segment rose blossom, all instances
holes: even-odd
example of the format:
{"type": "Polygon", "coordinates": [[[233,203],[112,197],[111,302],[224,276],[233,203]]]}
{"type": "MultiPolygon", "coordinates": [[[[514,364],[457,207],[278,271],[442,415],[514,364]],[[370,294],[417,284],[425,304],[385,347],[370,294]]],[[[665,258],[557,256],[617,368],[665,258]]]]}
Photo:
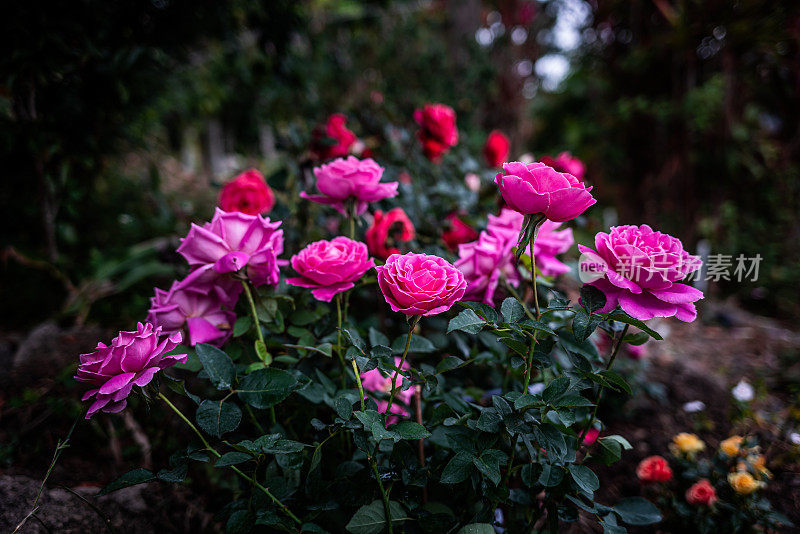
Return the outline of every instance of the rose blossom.
{"type": "Polygon", "coordinates": [[[606,296],[606,305],[600,312],[612,311],[618,304],[626,313],[637,319],[644,320],[656,317],[675,317],[683,321],[692,322],[696,317],[695,301],[703,298],[703,293],[694,287],[680,283],[688,274],[700,268],[701,262],[698,258],[687,253],[678,239],[663,233],[654,231],[648,225],[611,227],[609,234],[601,232],[595,236],[596,251],[579,244],[579,251],[590,256],[593,270],[603,277],[588,283],[601,290],[606,296]]]}
{"type": "Polygon", "coordinates": [[[257,169],[251,169],[235,177],[222,188],[219,201],[220,208],[227,212],[240,212],[251,215],[256,215],[269,212],[275,204],[275,198],[273,192],[266,183],[262,174],[257,169]]]}
{"type": "Polygon", "coordinates": [[[711,506],[717,501],[717,496],[714,488],[707,479],[701,479],[685,491],[685,498],[687,502],[692,505],[711,506]]]}
{"type": "Polygon", "coordinates": [[[581,160],[572,156],[570,152],[562,152],[555,158],[548,156],[543,156],[540,161],[559,172],[571,174],[579,180],[583,180],[585,173],[585,166],[581,160]]]}
{"type": "Polygon", "coordinates": [[[453,251],[457,250],[458,245],[475,240],[478,236],[478,232],[473,228],[464,222],[455,214],[450,214],[445,219],[445,224],[446,228],[442,233],[442,239],[447,247],[453,251]]]}
{"type": "Polygon", "coordinates": [[[373,223],[366,231],[366,242],[370,252],[374,256],[384,260],[393,254],[399,254],[400,250],[389,243],[397,244],[413,240],[415,236],[415,228],[403,209],[398,207],[385,213],[380,210],[375,211],[373,223]]]}
{"type": "Polygon", "coordinates": [[[494,295],[501,278],[504,277],[510,284],[515,286],[519,284],[519,276],[512,262],[513,256],[511,252],[514,242],[503,237],[485,231],[480,233],[478,240],[470,243],[459,245],[459,258],[454,265],[462,272],[468,285],[464,297],[467,300],[484,302],[490,305],[494,305],[494,295]]]}
{"type": "Polygon", "coordinates": [[[462,272],[441,257],[430,255],[409,253],[404,255],[393,254],[387,260],[385,265],[376,267],[378,274],[378,283],[386,301],[393,311],[401,312],[407,315],[435,315],[448,310],[463,297],[467,286],[462,272]]]}
{"type": "Polygon", "coordinates": [[[202,282],[203,270],[199,269],[194,271],[181,282],[175,281],[167,292],[156,287],[154,297],[151,297],[151,305],[147,320],[155,326],[161,327],[165,333],[177,332],[186,327],[189,335],[189,343],[192,347],[198,343],[209,343],[220,346],[230,337],[237,315],[232,311],[242,287],[236,283],[227,293],[221,285],[202,282]],[[222,307],[231,308],[227,310],[222,307]]]}
{"type": "Polygon", "coordinates": [[[316,129],[312,135],[312,151],[318,159],[323,160],[346,156],[350,151],[351,147],[357,142],[357,136],[346,127],[347,117],[341,113],[334,113],[328,119],[323,131],[316,129]]]}
{"type": "MultiPolygon", "coordinates": [[[[402,401],[405,405],[409,405],[413,396],[413,387],[406,390],[401,389],[402,377],[396,370],[390,378],[385,376],[377,368],[360,374],[363,386],[365,390],[376,393],[383,393],[387,396],[391,394],[393,376],[397,385],[396,398],[402,401]]],[[[407,409],[401,405],[393,402],[390,412],[402,417],[409,415],[407,409]]],[[[375,400],[378,405],[379,412],[385,413],[386,408],[389,400],[376,398],[375,400]]],[[[400,421],[398,417],[391,416],[387,418],[387,425],[400,421]]],[[[401,358],[395,356],[394,361],[395,367],[400,368],[401,358]]],[[[403,363],[402,369],[411,369],[407,361],[403,363]]]]}
{"type": "Polygon", "coordinates": [[[426,104],[423,108],[415,110],[413,117],[421,129],[417,132],[417,137],[423,147],[423,151],[426,157],[433,162],[438,163],[442,155],[458,143],[458,133],[456,125],[456,115],[453,109],[446,105],[438,103],[434,104],[426,104]]]}
{"type": "Polygon", "coordinates": [[[498,130],[493,130],[489,135],[483,149],[483,154],[486,160],[488,166],[493,168],[500,167],[503,162],[505,162],[508,156],[510,147],[510,142],[507,136],[498,130]]]}
{"type": "Polygon", "coordinates": [[[596,441],[600,434],[600,430],[596,428],[592,427],[586,433],[583,439],[583,444],[589,446],[593,445],[596,441]]]}
{"type": "Polygon", "coordinates": [[[273,222],[259,215],[252,216],[236,212],[230,213],[217,209],[211,221],[202,226],[193,224],[187,236],[183,238],[177,251],[194,267],[213,265],[213,271],[220,274],[239,271],[245,269],[248,277],[256,286],[264,284],[276,285],[279,280],[279,261],[276,257],[283,252],[283,231],[278,229],[281,222],[273,222]]]}
{"type": "Polygon", "coordinates": [[[636,471],[637,477],[643,482],[666,482],[672,479],[673,473],[666,460],[660,456],[651,456],[642,460],[638,465],[636,471]]]}
{"type": "Polygon", "coordinates": [[[121,331],[109,346],[99,342],[94,352],[81,355],[78,369],[74,379],[92,384],[95,388],[85,393],[82,400],[96,397],[85,416],[87,420],[97,412],[116,413],[124,409],[133,385],[143,387],[149,384],[156,372],[172,365],[185,362],[187,358],[186,354],[165,355],[182,341],[181,332],[176,332],[161,339],[161,327],[154,328],[151,323],[138,323],[136,331],[121,331]]]}
{"type": "Polygon", "coordinates": [[[380,183],[384,170],[375,161],[369,158],[361,160],[353,156],[341,158],[313,169],[317,187],[322,195],[311,195],[301,191],[300,196],[313,202],[332,206],[344,215],[347,215],[346,209],[348,201],[355,201],[355,215],[359,215],[366,211],[367,204],[397,195],[398,182],[380,183]]]}
{"type": "Polygon", "coordinates": [[[511,162],[503,165],[504,172],[497,173],[495,181],[503,198],[509,207],[525,215],[532,214],[543,214],[546,218],[556,222],[564,222],[575,218],[596,202],[590,193],[591,187],[587,188],[583,183],[571,174],[560,173],[541,162],[526,165],[519,162],[511,162]]]}
{"type": "Polygon", "coordinates": [[[330,241],[322,240],[310,244],[291,258],[291,265],[301,276],[285,279],[288,284],[300,287],[312,288],[312,295],[318,300],[330,302],[335,295],[350,289],[354,286],[354,282],[361,278],[366,271],[374,267],[374,261],[369,257],[366,245],[342,236],[338,236],[330,241]]]}

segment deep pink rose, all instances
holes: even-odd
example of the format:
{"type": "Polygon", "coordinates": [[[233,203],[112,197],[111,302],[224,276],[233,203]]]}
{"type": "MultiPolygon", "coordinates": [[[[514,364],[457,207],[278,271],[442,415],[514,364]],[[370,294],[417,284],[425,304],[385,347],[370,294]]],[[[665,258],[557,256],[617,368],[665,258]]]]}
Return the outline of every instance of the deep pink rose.
{"type": "Polygon", "coordinates": [[[566,252],[573,246],[574,240],[571,227],[563,230],[558,230],[562,223],[555,223],[549,220],[545,220],[540,226],[534,242],[534,252],[536,265],[544,276],[556,276],[564,273],[569,272],[569,267],[557,259],[556,255],[566,252]]]}
{"type": "MultiPolygon", "coordinates": [[[[384,394],[387,399],[391,392],[392,386],[392,376],[385,376],[377,368],[360,374],[364,389],[372,393],[384,394]]],[[[393,373],[397,387],[395,399],[400,401],[407,406],[409,405],[413,396],[413,387],[403,391],[401,386],[403,378],[397,371],[393,373]]],[[[390,412],[404,418],[408,414],[407,408],[394,401],[390,412]]],[[[388,404],[388,400],[381,398],[375,398],[376,403],[378,404],[379,412],[384,413],[388,404]]],[[[399,421],[398,417],[391,416],[387,418],[387,425],[393,424],[399,421]]],[[[401,357],[395,357],[394,362],[395,366],[400,368],[401,357]]],[[[411,369],[407,361],[403,363],[402,369],[411,369]]]]}
{"type": "Polygon", "coordinates": [[[403,209],[398,207],[384,213],[380,210],[375,211],[373,223],[366,231],[366,240],[370,253],[374,256],[384,260],[393,254],[400,254],[400,250],[395,245],[413,240],[415,236],[415,228],[403,209]]]}
{"type": "Polygon", "coordinates": [[[434,162],[440,161],[442,155],[458,143],[458,133],[456,123],[456,115],[453,109],[445,104],[426,104],[423,108],[415,110],[413,117],[420,127],[417,137],[423,147],[423,151],[428,159],[434,162]]]}
{"type": "Polygon", "coordinates": [[[127,399],[134,385],[143,387],[149,384],[156,372],[172,365],[185,362],[187,358],[186,354],[165,355],[182,341],[181,332],[176,332],[161,339],[161,327],[154,328],[150,323],[138,323],[136,331],[121,331],[112,341],[110,347],[100,342],[94,352],[80,355],[80,362],[75,379],[92,384],[96,388],[89,391],[82,397],[83,401],[96,397],[85,416],[87,420],[97,412],[117,413],[124,409],[127,403],[127,399]]]}
{"type": "Polygon", "coordinates": [[[369,158],[360,160],[352,155],[345,159],[341,158],[313,169],[317,182],[317,187],[323,195],[310,195],[305,192],[300,193],[301,197],[321,204],[330,205],[346,216],[347,201],[355,202],[355,215],[359,215],[366,211],[367,204],[397,195],[398,182],[380,183],[384,170],[375,161],[369,158]]]}
{"type": "Polygon", "coordinates": [[[354,282],[361,278],[368,270],[374,267],[374,261],[369,257],[367,247],[364,243],[357,242],[343,236],[339,236],[329,241],[322,240],[312,243],[291,258],[291,265],[301,276],[286,279],[287,284],[301,287],[312,288],[312,295],[318,300],[330,302],[335,295],[350,289],[354,286],[354,282]]]}
{"type": "Polygon", "coordinates": [[[502,276],[513,286],[519,285],[519,276],[512,261],[513,257],[511,250],[514,245],[514,241],[488,231],[480,232],[478,240],[470,243],[459,245],[459,258],[454,265],[462,272],[468,285],[464,297],[467,301],[478,301],[493,305],[495,293],[502,276]]]}
{"type": "Polygon", "coordinates": [[[570,152],[562,152],[555,158],[548,156],[543,156],[540,161],[559,172],[571,174],[579,180],[583,180],[585,175],[585,164],[579,159],[572,156],[570,152]]]}
{"type": "Polygon", "coordinates": [[[210,343],[220,347],[230,336],[237,317],[232,310],[235,306],[236,298],[242,289],[240,284],[234,283],[230,289],[226,288],[219,284],[203,282],[203,270],[199,269],[194,271],[182,281],[175,281],[167,292],[156,287],[154,297],[151,297],[151,305],[147,320],[155,326],[161,327],[166,334],[180,331],[185,327],[188,332],[189,343],[192,347],[198,343],[210,343]]]}
{"type": "Polygon", "coordinates": [[[447,247],[453,251],[457,250],[459,245],[465,243],[475,240],[478,236],[478,232],[473,228],[461,220],[455,213],[448,215],[445,219],[445,229],[442,233],[442,239],[447,247]]]}
{"type": "Polygon", "coordinates": [[[510,142],[507,136],[498,130],[494,130],[489,135],[483,149],[483,153],[488,166],[492,168],[499,167],[507,160],[509,154],[510,142]]]}
{"type": "Polygon", "coordinates": [[[311,150],[318,159],[323,160],[347,156],[351,148],[357,141],[357,136],[346,127],[347,119],[345,115],[341,113],[334,113],[329,117],[325,126],[323,129],[318,128],[314,130],[312,137],[311,150]]]}
{"type": "Polygon", "coordinates": [[[685,500],[690,504],[700,506],[712,506],[717,502],[718,498],[715,489],[707,479],[701,479],[685,491],[685,500]]]}
{"type": "Polygon", "coordinates": [[[248,215],[237,212],[225,212],[217,208],[212,221],[202,226],[192,225],[187,237],[183,238],[178,250],[192,267],[197,268],[211,264],[215,273],[221,274],[245,270],[247,276],[256,286],[264,284],[276,285],[279,280],[279,261],[277,257],[283,252],[283,231],[278,229],[281,222],[273,222],[259,215],[248,215]]]}
{"type": "Polygon", "coordinates": [[[556,222],[565,222],[578,216],[597,201],[590,195],[591,187],[587,188],[580,180],[570,174],[558,172],[543,163],[532,163],[527,165],[519,162],[511,162],[503,165],[504,172],[498,173],[495,179],[503,198],[509,207],[523,214],[543,214],[546,218],[556,222]]]}
{"type": "Polygon", "coordinates": [[[258,170],[250,169],[229,182],[223,187],[220,195],[219,204],[223,211],[232,212],[240,212],[251,215],[256,215],[269,212],[275,204],[275,198],[273,192],[266,183],[263,176],[258,170]]]}
{"type": "Polygon", "coordinates": [[[590,446],[594,444],[599,436],[601,432],[596,428],[592,426],[586,433],[583,439],[583,444],[590,446]]]}
{"type": "Polygon", "coordinates": [[[447,311],[464,296],[467,285],[461,271],[439,256],[410,253],[402,255],[393,254],[387,260],[385,265],[376,267],[378,274],[378,283],[386,301],[393,311],[401,312],[407,315],[434,315],[447,311]]]}
{"type": "Polygon", "coordinates": [[[648,225],[611,227],[609,235],[600,231],[595,237],[596,251],[579,244],[579,249],[583,255],[581,270],[587,272],[584,264],[591,263],[591,271],[603,276],[589,284],[603,291],[607,299],[606,306],[599,312],[609,312],[618,305],[632,317],[643,320],[659,317],[674,317],[690,323],[697,317],[694,302],[703,298],[703,293],[690,285],[677,283],[701,267],[700,259],[687,253],[678,239],[663,233],[654,231],[648,225]]]}

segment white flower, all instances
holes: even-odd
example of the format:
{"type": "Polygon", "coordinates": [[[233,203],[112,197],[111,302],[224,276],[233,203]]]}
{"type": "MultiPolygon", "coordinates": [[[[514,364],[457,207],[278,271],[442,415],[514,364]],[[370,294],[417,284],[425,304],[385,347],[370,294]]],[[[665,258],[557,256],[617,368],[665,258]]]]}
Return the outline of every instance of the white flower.
{"type": "Polygon", "coordinates": [[[481,179],[477,174],[473,173],[469,173],[465,175],[464,180],[466,185],[469,190],[475,192],[479,192],[481,185],[481,179]]]}
{"type": "Polygon", "coordinates": [[[795,432],[791,432],[789,435],[789,439],[792,444],[796,445],[800,445],[800,433],[795,432]]]}
{"type": "Polygon", "coordinates": [[[754,390],[753,386],[743,379],[731,390],[733,396],[737,401],[742,402],[749,402],[753,400],[754,396],[754,390]]]}
{"type": "Polygon", "coordinates": [[[535,395],[540,394],[544,391],[545,387],[545,383],[535,383],[531,385],[530,385],[528,389],[528,390],[531,395],[535,395]]]}
{"type": "Polygon", "coordinates": [[[705,410],[706,406],[702,401],[698,400],[694,401],[688,402],[683,405],[683,410],[688,413],[692,413],[699,412],[705,410]]]}

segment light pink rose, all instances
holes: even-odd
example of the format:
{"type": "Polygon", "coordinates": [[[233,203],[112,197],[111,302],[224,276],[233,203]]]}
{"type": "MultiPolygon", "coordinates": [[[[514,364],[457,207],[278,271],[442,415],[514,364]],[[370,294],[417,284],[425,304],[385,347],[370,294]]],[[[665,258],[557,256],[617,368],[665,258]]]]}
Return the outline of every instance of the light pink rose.
{"type": "Polygon", "coordinates": [[[596,202],[590,193],[592,187],[586,188],[582,182],[570,174],[558,172],[543,163],[533,163],[526,165],[519,162],[511,162],[503,165],[504,172],[497,173],[495,181],[506,203],[513,209],[523,214],[543,214],[546,218],[556,222],[564,222],[575,218],[596,202]]]}
{"type": "MultiPolygon", "coordinates": [[[[392,387],[392,377],[383,375],[379,369],[374,369],[360,374],[364,389],[373,393],[384,394],[386,398],[376,398],[374,399],[378,405],[379,412],[384,413],[388,404],[388,396],[390,395],[392,387]]],[[[397,389],[395,399],[401,401],[406,406],[410,405],[413,394],[413,387],[406,390],[401,389],[403,377],[397,372],[394,373],[397,389]]],[[[403,417],[408,415],[407,408],[394,401],[390,412],[403,417]]],[[[399,421],[398,417],[391,416],[387,418],[387,426],[399,421]]],[[[401,358],[395,356],[394,361],[395,366],[400,368],[401,358]]],[[[411,369],[407,361],[403,363],[402,369],[411,369]]]]}
{"type": "Polygon", "coordinates": [[[310,195],[305,192],[300,193],[301,197],[321,204],[330,205],[346,216],[347,201],[355,202],[355,215],[359,215],[366,211],[368,203],[374,202],[397,195],[398,182],[380,183],[384,170],[375,161],[369,158],[361,160],[353,156],[345,158],[340,158],[313,169],[321,195],[310,195]]]}
{"type": "Polygon", "coordinates": [[[100,342],[94,352],[80,356],[80,364],[74,379],[92,384],[96,388],[86,392],[82,399],[96,398],[86,414],[86,419],[90,418],[97,412],[117,413],[124,409],[127,403],[127,399],[134,385],[143,387],[149,384],[156,372],[172,365],[185,362],[187,358],[186,354],[165,355],[182,341],[181,332],[176,332],[161,339],[161,327],[154,328],[150,323],[138,323],[136,331],[122,331],[112,341],[110,347],[100,342]]]}
{"type": "Polygon", "coordinates": [[[323,240],[312,243],[291,258],[291,265],[301,276],[286,279],[287,284],[301,287],[312,288],[312,295],[318,300],[330,302],[335,295],[354,287],[354,282],[361,278],[368,270],[374,267],[374,261],[369,257],[367,246],[363,243],[357,242],[345,237],[339,236],[330,241],[323,240]]]}
{"type": "Polygon", "coordinates": [[[683,321],[692,322],[696,317],[695,301],[703,298],[703,293],[690,285],[677,283],[701,267],[700,259],[687,253],[678,239],[663,233],[654,231],[648,225],[611,227],[609,234],[601,232],[595,236],[596,251],[579,244],[579,250],[590,259],[593,271],[601,273],[603,277],[589,283],[603,292],[607,300],[605,307],[599,312],[609,312],[618,305],[632,317],[643,320],[659,317],[675,317],[683,321]]]}
{"type": "Polygon", "coordinates": [[[407,315],[434,315],[447,311],[464,296],[467,285],[461,271],[441,257],[423,254],[408,253],[403,255],[393,254],[387,260],[385,265],[376,267],[378,274],[378,283],[386,301],[393,311],[401,312],[407,315]]]}
{"type": "Polygon", "coordinates": [[[212,221],[202,226],[193,224],[187,236],[182,239],[178,251],[194,268],[211,265],[217,274],[243,271],[255,286],[265,284],[274,285],[278,283],[280,262],[277,257],[283,252],[283,231],[278,229],[281,222],[273,222],[259,215],[249,215],[237,212],[225,212],[217,207],[212,221]]]}
{"type": "Polygon", "coordinates": [[[175,281],[167,292],[156,287],[154,297],[151,297],[151,307],[148,313],[148,321],[162,328],[165,333],[172,333],[187,328],[189,343],[192,347],[198,343],[210,343],[220,347],[230,336],[237,317],[233,311],[238,296],[242,289],[241,285],[230,279],[233,284],[219,284],[204,282],[204,269],[199,269],[194,271],[182,281],[175,281]],[[224,286],[228,286],[228,292],[224,286]]]}

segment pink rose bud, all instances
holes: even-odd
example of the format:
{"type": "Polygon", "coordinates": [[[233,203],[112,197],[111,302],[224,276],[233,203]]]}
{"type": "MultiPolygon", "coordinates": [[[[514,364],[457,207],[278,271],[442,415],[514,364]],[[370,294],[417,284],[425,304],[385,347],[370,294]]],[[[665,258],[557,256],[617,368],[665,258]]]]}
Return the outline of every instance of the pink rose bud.
{"type": "Polygon", "coordinates": [[[287,284],[301,287],[312,288],[312,295],[318,300],[330,302],[335,295],[348,290],[354,287],[354,282],[361,278],[368,270],[374,267],[374,261],[370,258],[365,244],[341,236],[329,241],[322,240],[312,243],[291,258],[291,265],[301,276],[286,279],[287,284]]]}
{"type": "Polygon", "coordinates": [[[179,354],[165,355],[178,345],[182,339],[180,332],[176,332],[161,339],[161,327],[154,328],[151,323],[138,323],[136,331],[122,331],[112,341],[110,347],[100,342],[94,352],[80,356],[80,364],[74,379],[92,384],[95,388],[85,393],[81,400],[95,399],[87,412],[86,419],[91,418],[96,412],[117,413],[124,409],[127,403],[127,399],[134,385],[143,387],[149,384],[155,374],[160,370],[186,360],[187,354],[179,354]]]}
{"type": "Polygon", "coordinates": [[[275,204],[275,198],[273,192],[266,183],[262,174],[253,168],[239,175],[223,187],[220,195],[219,204],[222,210],[229,212],[240,212],[251,215],[256,215],[269,212],[275,204]]]}
{"type": "Polygon", "coordinates": [[[511,162],[503,165],[504,172],[497,173],[495,181],[507,205],[516,211],[525,215],[534,214],[543,214],[546,218],[556,222],[565,222],[578,216],[597,201],[590,195],[591,187],[587,188],[583,183],[571,174],[560,173],[543,163],[533,163],[526,165],[519,162],[511,162]]]}
{"type": "Polygon", "coordinates": [[[227,212],[217,209],[212,221],[202,226],[193,224],[187,236],[183,238],[177,251],[196,269],[211,264],[215,272],[221,274],[245,270],[248,277],[256,286],[264,284],[276,285],[279,280],[279,262],[277,258],[283,251],[283,231],[278,229],[281,222],[271,222],[269,218],[237,212],[227,212]]]}
{"type": "Polygon", "coordinates": [[[314,168],[314,174],[317,180],[317,187],[322,195],[311,195],[301,191],[300,196],[313,202],[332,206],[343,215],[347,215],[346,208],[348,202],[355,202],[355,215],[359,215],[366,211],[368,203],[374,202],[397,195],[398,182],[380,183],[384,170],[375,161],[369,158],[362,160],[350,155],[347,159],[339,158],[329,163],[314,168]]]}
{"type": "Polygon", "coordinates": [[[441,257],[430,255],[409,253],[404,255],[394,254],[388,258],[385,265],[376,267],[378,274],[378,283],[386,301],[394,311],[410,315],[432,316],[446,311],[463,298],[467,286],[462,272],[441,257]]]}
{"type": "Polygon", "coordinates": [[[458,143],[458,132],[456,124],[456,114],[452,108],[443,104],[426,104],[423,108],[415,110],[413,117],[420,127],[416,137],[422,145],[425,156],[434,163],[438,163],[441,159],[442,155],[458,143]]]}
{"type": "Polygon", "coordinates": [[[648,225],[630,226],[611,227],[609,234],[601,232],[595,235],[596,251],[579,244],[579,251],[589,258],[582,261],[581,272],[585,271],[583,264],[587,262],[591,263],[592,271],[602,277],[587,283],[602,291],[606,297],[606,305],[599,312],[609,312],[618,305],[627,313],[636,319],[645,320],[657,317],[674,317],[686,322],[692,322],[697,316],[694,302],[703,298],[703,292],[689,285],[678,282],[701,267],[700,259],[687,253],[678,239],[663,233],[654,231],[648,225]]]}
{"type": "Polygon", "coordinates": [[[483,153],[488,166],[492,168],[499,167],[507,160],[509,154],[510,142],[507,136],[498,130],[494,130],[489,135],[483,150],[483,153]]]}

